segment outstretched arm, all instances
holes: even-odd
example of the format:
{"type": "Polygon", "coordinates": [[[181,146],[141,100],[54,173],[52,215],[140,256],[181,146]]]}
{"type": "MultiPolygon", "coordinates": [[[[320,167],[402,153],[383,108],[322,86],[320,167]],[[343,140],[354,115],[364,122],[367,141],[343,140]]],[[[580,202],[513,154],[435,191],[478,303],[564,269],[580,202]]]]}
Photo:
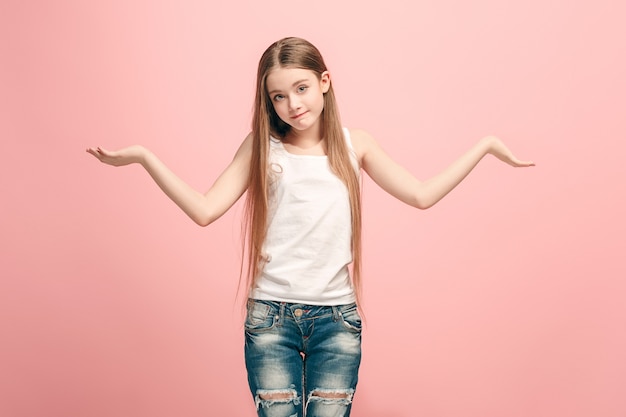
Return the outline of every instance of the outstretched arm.
{"type": "Polygon", "coordinates": [[[251,134],[244,141],[235,155],[233,160],[206,193],[203,194],[195,190],[173,173],[168,167],[146,148],[137,145],[111,152],[101,148],[89,148],[85,150],[102,162],[114,166],[120,166],[138,163],[142,165],[165,194],[175,203],[195,222],[202,226],[208,225],[223,215],[241,196],[245,192],[247,185],[251,153],[251,134]]]}
{"type": "Polygon", "coordinates": [[[425,181],[420,181],[404,168],[391,159],[368,133],[355,129],[352,133],[353,143],[363,168],[372,179],[382,188],[393,196],[410,205],[422,209],[431,207],[451,191],[466,177],[485,155],[491,154],[510,165],[516,167],[526,167],[535,165],[530,161],[522,161],[516,158],[508,148],[496,136],[488,136],[482,139],[468,151],[440,173],[425,181]]]}

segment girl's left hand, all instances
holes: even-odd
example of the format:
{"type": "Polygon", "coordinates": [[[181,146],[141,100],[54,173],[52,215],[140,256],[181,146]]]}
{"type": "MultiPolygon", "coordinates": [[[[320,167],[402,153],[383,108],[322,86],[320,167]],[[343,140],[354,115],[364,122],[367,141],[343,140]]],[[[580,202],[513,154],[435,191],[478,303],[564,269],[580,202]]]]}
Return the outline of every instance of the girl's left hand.
{"type": "Polygon", "coordinates": [[[531,161],[523,161],[516,158],[513,154],[504,144],[500,139],[494,136],[488,136],[482,139],[488,146],[488,152],[497,158],[506,163],[514,167],[524,167],[535,166],[535,163],[531,161]]]}
{"type": "Polygon", "coordinates": [[[142,163],[148,151],[142,146],[138,145],[128,147],[115,151],[109,151],[100,147],[94,148],[87,148],[86,151],[102,162],[106,164],[119,167],[135,163],[142,163]]]}

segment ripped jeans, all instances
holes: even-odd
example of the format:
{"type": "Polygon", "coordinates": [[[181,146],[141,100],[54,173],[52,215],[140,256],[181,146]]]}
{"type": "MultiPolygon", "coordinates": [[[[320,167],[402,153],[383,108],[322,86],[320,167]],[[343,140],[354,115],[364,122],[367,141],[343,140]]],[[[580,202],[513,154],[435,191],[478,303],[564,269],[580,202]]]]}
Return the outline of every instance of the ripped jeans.
{"type": "Polygon", "coordinates": [[[361,356],[361,320],[355,304],[335,306],[318,306],[249,299],[247,306],[247,314],[245,326],[245,357],[249,385],[260,417],[349,417],[356,386],[361,356]]]}

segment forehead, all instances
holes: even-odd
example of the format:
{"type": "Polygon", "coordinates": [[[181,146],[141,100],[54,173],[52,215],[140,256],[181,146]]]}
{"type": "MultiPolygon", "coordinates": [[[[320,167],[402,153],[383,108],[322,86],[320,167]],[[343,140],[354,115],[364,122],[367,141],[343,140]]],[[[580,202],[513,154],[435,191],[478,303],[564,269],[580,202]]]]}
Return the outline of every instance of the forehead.
{"type": "Polygon", "coordinates": [[[299,68],[284,68],[275,68],[269,72],[266,78],[266,85],[267,91],[280,90],[286,90],[292,88],[294,83],[303,80],[316,80],[317,78],[316,74],[311,70],[299,68]]]}

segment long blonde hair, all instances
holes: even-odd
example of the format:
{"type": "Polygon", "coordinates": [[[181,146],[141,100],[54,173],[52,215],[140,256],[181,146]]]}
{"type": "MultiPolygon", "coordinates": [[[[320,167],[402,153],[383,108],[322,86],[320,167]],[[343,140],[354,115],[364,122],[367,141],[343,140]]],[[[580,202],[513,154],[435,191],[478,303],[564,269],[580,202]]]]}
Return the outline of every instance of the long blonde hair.
{"type": "MultiPolygon", "coordinates": [[[[262,251],[267,232],[268,204],[268,164],[270,136],[282,139],[289,133],[291,127],[280,119],[274,109],[266,88],[266,79],[271,70],[278,68],[300,68],[313,71],[319,79],[327,68],[318,49],[306,40],[289,36],[276,42],[263,53],[258,66],[255,103],[252,127],[253,145],[244,218],[244,249],[247,249],[247,286],[250,291],[261,270],[264,261],[262,251]]],[[[330,168],[347,187],[351,210],[352,236],[351,246],[353,255],[352,280],[357,299],[360,299],[361,287],[361,206],[359,180],[351,161],[349,151],[345,141],[332,85],[324,95],[324,107],[321,115],[322,127],[322,135],[326,143],[326,150],[330,168]]]]}

